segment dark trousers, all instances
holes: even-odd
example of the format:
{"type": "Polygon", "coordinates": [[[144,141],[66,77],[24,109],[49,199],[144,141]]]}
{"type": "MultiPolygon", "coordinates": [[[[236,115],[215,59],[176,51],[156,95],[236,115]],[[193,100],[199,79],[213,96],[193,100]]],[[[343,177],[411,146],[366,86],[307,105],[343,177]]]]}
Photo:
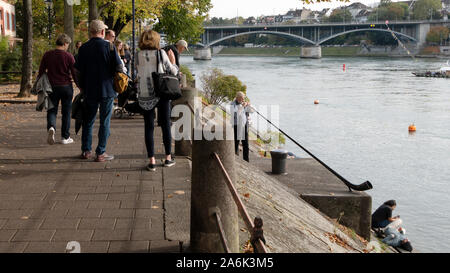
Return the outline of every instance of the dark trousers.
{"type": "Polygon", "coordinates": [[[161,99],[156,106],[156,107],[151,110],[147,110],[143,112],[145,127],[145,142],[149,159],[154,156],[154,138],[155,116],[155,108],[157,108],[158,114],[158,122],[161,127],[163,137],[163,141],[165,149],[165,154],[170,156],[171,152],[171,139],[172,141],[171,132],[171,121],[170,117],[171,113],[171,108],[170,101],[161,99]]]}
{"type": "Polygon", "coordinates": [[[238,129],[236,125],[234,125],[234,130],[235,148],[235,152],[239,157],[239,145],[240,141],[242,141],[243,149],[243,159],[248,162],[249,162],[249,151],[248,132],[248,127],[246,124],[245,126],[243,134],[238,135],[238,129]]]}
{"type": "Polygon", "coordinates": [[[61,112],[62,116],[61,137],[67,140],[70,136],[70,130],[71,114],[73,94],[73,88],[71,84],[66,86],[56,86],[52,87],[53,92],[49,94],[49,98],[54,106],[54,108],[47,110],[47,130],[53,127],[56,131],[56,119],[58,111],[59,103],[61,100],[61,112]]]}
{"type": "Polygon", "coordinates": [[[83,118],[82,135],[82,152],[91,151],[93,127],[95,122],[98,109],[100,114],[100,127],[98,133],[98,145],[96,149],[96,154],[101,155],[105,153],[108,139],[110,134],[110,122],[112,111],[114,98],[103,98],[98,101],[86,101],[87,107],[87,112],[83,118]]]}

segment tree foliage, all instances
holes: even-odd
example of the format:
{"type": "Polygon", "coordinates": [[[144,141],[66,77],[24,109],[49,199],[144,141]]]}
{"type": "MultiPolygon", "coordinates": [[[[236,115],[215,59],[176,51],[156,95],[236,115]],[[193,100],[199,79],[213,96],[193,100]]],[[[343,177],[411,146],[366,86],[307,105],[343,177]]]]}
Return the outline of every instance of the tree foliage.
{"type": "Polygon", "coordinates": [[[413,18],[417,20],[424,20],[432,18],[436,19],[440,18],[440,14],[439,11],[442,7],[441,0],[419,0],[414,4],[413,9],[413,18]]]}
{"type": "Polygon", "coordinates": [[[374,21],[379,20],[377,21],[392,20],[404,20],[408,18],[409,13],[408,9],[409,9],[408,5],[404,3],[394,2],[389,1],[391,0],[384,0],[380,2],[380,4],[369,17],[369,21],[374,21]]]}
{"type": "Polygon", "coordinates": [[[325,19],[325,21],[332,22],[348,22],[352,20],[352,14],[346,9],[335,9],[330,15],[329,17],[325,19]]]}
{"type": "Polygon", "coordinates": [[[224,102],[231,101],[235,98],[237,92],[241,91],[245,93],[247,88],[236,76],[232,75],[227,75],[220,69],[215,68],[204,73],[201,77],[204,93],[206,98],[210,104],[219,105],[224,102]]]}
{"type": "Polygon", "coordinates": [[[165,33],[168,42],[173,43],[180,39],[184,39],[193,44],[199,41],[200,37],[203,32],[203,23],[207,16],[208,11],[210,10],[212,6],[210,0],[198,0],[194,1],[176,0],[175,3],[171,2],[167,3],[163,8],[158,23],[153,27],[156,31],[165,33]]]}
{"type": "Polygon", "coordinates": [[[426,41],[429,43],[441,44],[441,43],[449,38],[450,29],[448,27],[442,26],[437,26],[431,28],[426,37],[426,41]]]}

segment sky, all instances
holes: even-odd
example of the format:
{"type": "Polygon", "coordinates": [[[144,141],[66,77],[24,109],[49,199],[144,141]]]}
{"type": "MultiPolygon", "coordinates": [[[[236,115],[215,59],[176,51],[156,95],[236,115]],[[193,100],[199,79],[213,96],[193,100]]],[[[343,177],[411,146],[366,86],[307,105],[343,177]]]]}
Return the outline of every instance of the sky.
{"type": "Polygon", "coordinates": [[[252,16],[271,15],[284,14],[291,9],[299,8],[300,9],[304,7],[313,10],[321,10],[324,8],[335,8],[340,6],[349,5],[355,2],[359,2],[364,4],[370,6],[379,1],[380,0],[350,0],[350,2],[341,2],[336,0],[332,0],[332,2],[309,4],[305,4],[300,0],[211,0],[213,7],[210,11],[210,17],[215,17],[232,18],[237,16],[241,16],[245,18],[252,16]]]}

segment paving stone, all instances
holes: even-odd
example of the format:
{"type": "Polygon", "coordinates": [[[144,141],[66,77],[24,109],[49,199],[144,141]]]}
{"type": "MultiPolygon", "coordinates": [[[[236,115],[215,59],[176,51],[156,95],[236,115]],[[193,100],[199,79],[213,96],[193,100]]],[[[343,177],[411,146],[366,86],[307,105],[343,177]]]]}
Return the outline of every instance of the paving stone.
{"type": "Polygon", "coordinates": [[[79,224],[81,219],[73,218],[75,219],[71,219],[51,218],[47,218],[43,223],[40,228],[41,229],[46,230],[67,229],[75,229],[77,228],[79,224]]]}
{"type": "Polygon", "coordinates": [[[22,217],[29,217],[32,215],[33,211],[34,210],[28,209],[21,210],[14,209],[12,210],[0,210],[0,219],[19,219],[22,217]]]}
{"type": "Polygon", "coordinates": [[[24,202],[24,201],[5,200],[0,200],[0,210],[7,210],[11,209],[16,210],[20,209],[23,206],[24,202]]]}
{"type": "Polygon", "coordinates": [[[148,253],[149,251],[150,242],[148,241],[115,241],[110,243],[110,246],[108,252],[111,253],[148,253]]]}
{"type": "Polygon", "coordinates": [[[111,209],[116,209],[120,208],[121,202],[122,201],[89,201],[88,209],[94,208],[111,209]]]}
{"type": "Polygon", "coordinates": [[[50,209],[54,207],[56,202],[54,201],[47,201],[43,200],[45,201],[25,201],[22,206],[21,209],[37,209],[35,208],[42,209],[50,209]]]}
{"type": "Polygon", "coordinates": [[[74,241],[80,242],[81,241],[90,241],[94,232],[93,230],[76,230],[68,229],[66,230],[57,230],[55,234],[52,239],[52,241],[58,242],[59,241],[67,242],[74,241]]]}
{"type": "Polygon", "coordinates": [[[50,193],[46,198],[46,200],[61,201],[75,201],[77,197],[78,194],[74,193],[75,194],[69,194],[53,193],[53,191],[51,195],[50,193]]]}
{"type": "Polygon", "coordinates": [[[9,220],[7,219],[0,219],[0,229],[2,229],[2,228],[7,221],[9,220]]]}
{"type": "Polygon", "coordinates": [[[128,201],[121,201],[121,205],[120,208],[129,209],[135,209],[140,208],[144,209],[147,208],[151,208],[154,206],[155,206],[152,201],[153,200],[135,200],[131,201],[127,200],[128,201]]]}
{"type": "Polygon", "coordinates": [[[66,217],[85,218],[91,218],[100,217],[101,212],[102,213],[101,209],[79,209],[75,208],[73,209],[69,209],[69,210],[66,217]]]}
{"type": "Polygon", "coordinates": [[[89,201],[57,201],[54,207],[54,209],[73,209],[77,208],[80,209],[87,208],[89,201]]]}
{"type": "Polygon", "coordinates": [[[95,193],[95,191],[96,187],[67,187],[64,191],[64,193],[95,193]]]}
{"type": "Polygon", "coordinates": [[[3,229],[10,229],[14,230],[23,229],[37,229],[42,225],[43,219],[9,219],[5,225],[4,223],[3,229]]]}
{"type": "Polygon", "coordinates": [[[0,230],[0,242],[9,242],[15,234],[16,234],[17,230],[0,230]]]}
{"type": "Polygon", "coordinates": [[[108,242],[85,242],[81,241],[80,244],[80,253],[107,253],[110,243],[108,242]]]}
{"type": "Polygon", "coordinates": [[[78,229],[114,229],[116,221],[116,219],[114,218],[82,218],[80,222],[78,229]]]}
{"type": "Polygon", "coordinates": [[[131,230],[127,229],[116,229],[112,230],[106,229],[96,229],[92,238],[92,241],[125,241],[130,240],[131,236],[131,230]]]}
{"type": "Polygon", "coordinates": [[[101,218],[134,218],[135,212],[133,209],[103,209],[102,211],[101,218]]]}
{"type": "Polygon", "coordinates": [[[37,241],[41,242],[50,241],[55,232],[55,230],[19,230],[15,235],[11,241],[16,242],[37,242],[37,241]]]}
{"type": "Polygon", "coordinates": [[[141,200],[163,200],[163,194],[144,193],[142,194],[140,194],[138,199],[141,200]]]}
{"type": "Polygon", "coordinates": [[[50,209],[45,209],[43,210],[37,210],[32,213],[30,218],[62,218],[66,216],[68,211],[68,209],[54,209],[48,210],[50,209]]]}
{"type": "Polygon", "coordinates": [[[151,220],[147,218],[120,218],[116,220],[115,229],[151,229],[151,220]]]}
{"type": "Polygon", "coordinates": [[[155,209],[149,208],[151,209],[136,209],[136,212],[135,217],[138,218],[142,218],[163,217],[164,212],[162,208],[155,209]]]}
{"type": "Polygon", "coordinates": [[[0,242],[0,253],[23,253],[28,244],[27,242],[21,242],[17,243],[9,242],[0,242]]]}
{"type": "Polygon", "coordinates": [[[107,200],[107,196],[109,196],[105,193],[103,193],[101,194],[97,192],[98,186],[96,189],[96,193],[94,194],[78,194],[77,200],[95,201],[107,200]]]}
{"type": "Polygon", "coordinates": [[[124,193],[125,191],[125,186],[100,186],[95,189],[96,194],[106,194],[105,199],[101,199],[103,200],[106,200],[107,198],[107,194],[112,193],[124,193]]]}
{"type": "Polygon", "coordinates": [[[135,193],[113,193],[109,194],[107,199],[110,200],[136,200],[137,198],[137,194],[135,193]]]}
{"type": "Polygon", "coordinates": [[[30,242],[26,248],[25,247],[24,253],[66,253],[67,242],[30,242]]]}
{"type": "Polygon", "coordinates": [[[157,229],[159,230],[153,229],[133,229],[132,233],[131,238],[132,241],[151,240],[164,240],[164,230],[162,229],[157,229]]]}

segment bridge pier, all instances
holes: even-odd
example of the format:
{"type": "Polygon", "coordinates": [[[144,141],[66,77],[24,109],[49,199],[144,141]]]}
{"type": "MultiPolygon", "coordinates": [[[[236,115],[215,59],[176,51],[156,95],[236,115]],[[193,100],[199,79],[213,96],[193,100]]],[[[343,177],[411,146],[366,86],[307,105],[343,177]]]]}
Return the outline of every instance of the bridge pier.
{"type": "Polygon", "coordinates": [[[319,59],[322,57],[321,50],[321,46],[303,46],[302,45],[301,50],[300,58],[308,58],[319,59]]]}
{"type": "Polygon", "coordinates": [[[209,48],[204,48],[196,49],[194,53],[194,60],[210,60],[212,59],[211,48],[207,47],[209,48]]]}

